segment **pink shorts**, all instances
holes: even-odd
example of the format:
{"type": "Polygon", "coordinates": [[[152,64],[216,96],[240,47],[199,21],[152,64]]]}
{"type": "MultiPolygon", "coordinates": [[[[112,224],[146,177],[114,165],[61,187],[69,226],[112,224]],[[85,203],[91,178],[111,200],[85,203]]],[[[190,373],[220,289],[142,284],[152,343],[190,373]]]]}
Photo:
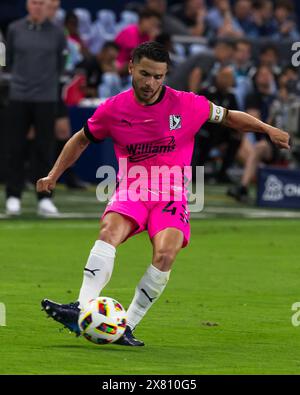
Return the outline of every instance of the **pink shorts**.
{"type": "Polygon", "coordinates": [[[124,201],[120,201],[119,197],[122,192],[127,192],[117,190],[108,204],[102,216],[102,220],[106,214],[110,212],[115,212],[128,217],[136,223],[137,227],[128,237],[129,237],[147,230],[150,238],[151,239],[159,232],[167,228],[172,227],[182,231],[184,239],[182,248],[186,247],[189,242],[190,236],[190,229],[189,218],[190,214],[187,206],[187,202],[184,196],[181,201],[161,201],[157,202],[149,201],[143,201],[139,200],[135,202],[130,200],[124,201]]]}

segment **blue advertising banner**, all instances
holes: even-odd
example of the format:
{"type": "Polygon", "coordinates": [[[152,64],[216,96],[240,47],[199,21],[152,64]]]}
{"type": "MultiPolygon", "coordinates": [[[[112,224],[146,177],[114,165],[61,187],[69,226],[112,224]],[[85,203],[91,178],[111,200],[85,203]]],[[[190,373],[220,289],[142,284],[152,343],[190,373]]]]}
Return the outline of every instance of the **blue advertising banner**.
{"type": "MultiPolygon", "coordinates": [[[[96,177],[96,171],[101,166],[108,165],[114,167],[117,171],[118,165],[115,155],[112,140],[108,138],[98,144],[91,143],[75,164],[74,169],[77,175],[83,180],[97,185],[99,181],[96,177]]],[[[95,112],[96,108],[94,107],[77,107],[69,107],[69,113],[72,129],[74,133],[80,130],[84,125],[89,117],[95,112]]]]}
{"type": "Polygon", "coordinates": [[[293,170],[270,167],[265,167],[258,170],[257,199],[257,204],[258,206],[274,208],[300,208],[300,170],[293,170]]]}

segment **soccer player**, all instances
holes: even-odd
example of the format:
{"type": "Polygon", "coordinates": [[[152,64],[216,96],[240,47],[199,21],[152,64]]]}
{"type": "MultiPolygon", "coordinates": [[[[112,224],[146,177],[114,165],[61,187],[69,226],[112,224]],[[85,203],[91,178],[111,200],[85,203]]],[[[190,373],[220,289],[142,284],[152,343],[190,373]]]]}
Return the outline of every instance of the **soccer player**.
{"type": "MultiPolygon", "coordinates": [[[[68,141],[48,176],[39,180],[36,187],[39,192],[50,192],[55,188],[56,182],[63,172],[76,161],[91,142],[96,143],[110,136],[113,140],[117,159],[126,158],[129,168],[135,164],[142,165],[149,169],[153,166],[178,166],[183,167],[190,164],[194,142],[194,136],[204,122],[208,121],[217,123],[246,132],[250,130],[268,134],[272,142],[282,148],[289,148],[289,134],[273,127],[243,112],[227,110],[208,101],[205,97],[186,92],[174,90],[163,84],[167,72],[169,61],[168,52],[158,42],[145,42],[134,50],[128,70],[132,76],[132,88],[106,100],[98,108],[82,129],[68,141]]],[[[103,215],[99,237],[91,251],[84,269],[83,281],[77,303],[61,304],[45,299],[41,302],[48,315],[79,335],[78,318],[80,310],[89,301],[97,297],[109,281],[112,274],[117,247],[128,238],[147,229],[153,248],[153,256],[152,261],[136,288],[133,299],[128,309],[128,321],[125,333],[116,343],[129,346],[144,346],[143,342],[134,337],[133,332],[154,302],[158,300],[169,280],[172,265],[179,251],[188,244],[190,236],[189,214],[187,206],[186,195],[182,192],[182,198],[175,201],[154,201],[130,200],[124,201],[120,198],[126,191],[120,182],[103,215]]]]}

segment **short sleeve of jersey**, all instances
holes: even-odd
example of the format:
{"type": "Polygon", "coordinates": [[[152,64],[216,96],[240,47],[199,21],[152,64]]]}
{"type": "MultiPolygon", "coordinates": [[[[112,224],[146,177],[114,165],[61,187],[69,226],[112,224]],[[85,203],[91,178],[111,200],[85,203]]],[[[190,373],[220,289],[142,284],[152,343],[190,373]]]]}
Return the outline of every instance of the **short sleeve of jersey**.
{"type": "Polygon", "coordinates": [[[84,127],[84,131],[87,138],[92,142],[96,143],[100,142],[109,136],[109,100],[101,103],[94,113],[87,121],[84,127]]]}

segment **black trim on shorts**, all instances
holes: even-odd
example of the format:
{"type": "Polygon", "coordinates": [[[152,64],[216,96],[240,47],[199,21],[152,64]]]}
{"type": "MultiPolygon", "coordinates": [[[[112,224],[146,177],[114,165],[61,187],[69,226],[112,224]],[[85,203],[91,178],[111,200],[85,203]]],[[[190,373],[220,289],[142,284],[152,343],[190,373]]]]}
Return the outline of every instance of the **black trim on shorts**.
{"type": "Polygon", "coordinates": [[[103,139],[100,140],[95,138],[93,134],[90,131],[87,123],[85,123],[84,128],[83,126],[84,133],[88,140],[92,142],[92,143],[96,143],[97,144],[103,142],[103,139]]]}

